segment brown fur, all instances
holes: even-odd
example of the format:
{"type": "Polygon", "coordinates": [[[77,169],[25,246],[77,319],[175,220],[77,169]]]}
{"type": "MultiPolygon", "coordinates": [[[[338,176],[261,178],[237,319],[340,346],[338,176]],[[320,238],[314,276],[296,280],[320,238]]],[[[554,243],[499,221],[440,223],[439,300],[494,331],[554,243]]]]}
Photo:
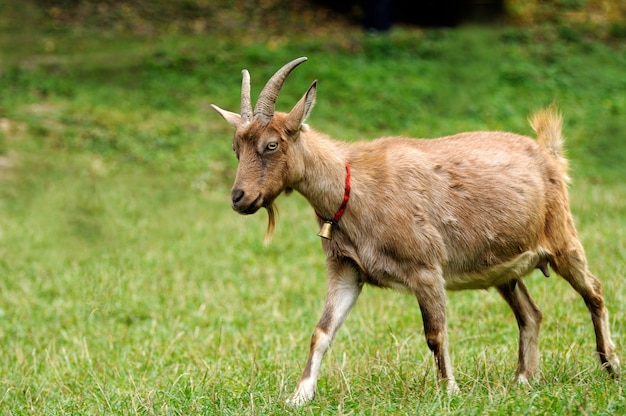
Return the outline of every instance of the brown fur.
{"type": "Polygon", "coordinates": [[[365,284],[404,290],[416,295],[422,314],[427,342],[435,357],[440,377],[447,381],[448,391],[457,391],[448,354],[445,308],[445,289],[454,290],[496,287],[515,313],[520,332],[517,378],[523,383],[532,376],[538,364],[538,336],[542,316],[521,279],[537,267],[547,275],[547,263],[581,294],[590,311],[596,334],[598,354],[603,365],[613,374],[619,373],[619,364],[608,326],[608,313],[604,305],[599,282],[588,270],[584,252],[577,235],[569,208],[567,189],[567,161],[564,156],[560,113],[553,107],[537,112],[530,120],[539,140],[515,134],[500,132],[472,132],[436,139],[383,138],[373,141],[350,144],[334,141],[304,124],[314,103],[316,87],[315,82],[290,113],[275,113],[269,121],[253,120],[250,124],[238,123],[236,116],[216,108],[236,128],[234,146],[240,161],[233,191],[233,207],[241,213],[252,213],[262,206],[269,208],[271,229],[273,225],[272,203],[284,189],[294,189],[302,194],[320,216],[331,219],[343,199],[346,163],[350,163],[352,190],[347,210],[334,229],[332,240],[321,241],[327,258],[329,286],[323,314],[315,330],[305,371],[290,401],[299,405],[313,398],[321,359],[365,284]],[[278,142],[278,150],[267,152],[269,142],[278,142]]]}

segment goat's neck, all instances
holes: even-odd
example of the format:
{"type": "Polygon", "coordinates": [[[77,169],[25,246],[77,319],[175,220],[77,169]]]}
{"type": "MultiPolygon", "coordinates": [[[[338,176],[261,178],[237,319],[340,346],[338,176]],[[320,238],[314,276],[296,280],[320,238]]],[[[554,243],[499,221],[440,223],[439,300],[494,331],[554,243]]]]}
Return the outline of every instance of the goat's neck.
{"type": "Polygon", "coordinates": [[[293,187],[306,198],[320,216],[329,219],[333,217],[341,204],[345,190],[346,170],[346,163],[348,162],[347,145],[333,140],[315,131],[302,132],[300,139],[301,152],[303,166],[301,178],[293,187]]]}

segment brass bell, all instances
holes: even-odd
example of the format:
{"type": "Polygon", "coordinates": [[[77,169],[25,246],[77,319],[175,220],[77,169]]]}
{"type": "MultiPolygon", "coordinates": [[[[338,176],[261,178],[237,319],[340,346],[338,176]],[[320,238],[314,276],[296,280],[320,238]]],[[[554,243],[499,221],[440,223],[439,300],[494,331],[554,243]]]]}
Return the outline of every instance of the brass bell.
{"type": "Polygon", "coordinates": [[[320,230],[318,234],[318,236],[325,239],[330,240],[332,239],[332,225],[333,225],[331,221],[325,221],[320,230]]]}

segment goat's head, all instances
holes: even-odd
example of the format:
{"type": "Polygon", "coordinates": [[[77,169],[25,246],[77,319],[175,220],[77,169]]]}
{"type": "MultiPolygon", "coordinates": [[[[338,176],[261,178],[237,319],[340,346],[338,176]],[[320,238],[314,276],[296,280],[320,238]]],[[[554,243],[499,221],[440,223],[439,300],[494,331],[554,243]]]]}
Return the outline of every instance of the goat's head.
{"type": "Polygon", "coordinates": [[[286,64],[271,77],[261,92],[253,112],[251,105],[250,90],[250,77],[247,70],[242,71],[243,76],[241,96],[241,114],[231,112],[212,105],[213,109],[221,115],[235,130],[233,148],[239,161],[237,172],[231,195],[233,209],[242,214],[253,214],[262,207],[267,208],[269,219],[266,241],[270,240],[274,227],[274,214],[273,203],[276,197],[292,184],[302,166],[292,148],[298,140],[301,131],[306,128],[305,122],[315,102],[316,82],[315,80],[305,94],[289,113],[275,112],[275,105],[278,94],[286,78],[295,67],[308,59],[301,57],[286,64]]]}

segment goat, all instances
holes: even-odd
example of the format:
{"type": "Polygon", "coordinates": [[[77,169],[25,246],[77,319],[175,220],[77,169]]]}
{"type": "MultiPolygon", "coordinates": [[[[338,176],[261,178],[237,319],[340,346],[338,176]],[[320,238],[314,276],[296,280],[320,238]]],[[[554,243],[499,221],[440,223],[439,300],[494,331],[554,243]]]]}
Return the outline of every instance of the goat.
{"type": "Polygon", "coordinates": [[[253,214],[263,207],[269,211],[267,239],[274,231],[274,199],[283,192],[296,190],[306,198],[317,214],[326,260],[328,288],[322,315],[313,333],[306,367],[288,403],[297,406],[314,399],[322,358],[357,299],[364,284],[408,291],[416,296],[421,312],[427,344],[434,355],[439,376],[451,393],[458,392],[449,355],[446,321],[446,290],[481,289],[495,287],[513,311],[519,328],[519,345],[516,380],[526,384],[536,370],[539,360],[538,339],[542,315],[521,279],[537,268],[549,277],[548,264],[581,295],[591,315],[600,362],[612,376],[619,377],[620,365],[610,333],[608,312],[604,303],[600,283],[591,273],[568,206],[568,161],[564,158],[561,115],[554,106],[538,111],[529,121],[539,140],[506,132],[468,132],[431,140],[392,137],[350,144],[336,141],[312,129],[305,123],[316,101],[316,80],[289,113],[275,112],[275,100],[288,74],[308,58],[302,57],[285,65],[269,79],[252,111],[250,95],[250,77],[247,70],[242,70],[241,115],[212,106],[235,130],[233,148],[239,161],[231,196],[233,209],[240,214],[253,214]]]}

